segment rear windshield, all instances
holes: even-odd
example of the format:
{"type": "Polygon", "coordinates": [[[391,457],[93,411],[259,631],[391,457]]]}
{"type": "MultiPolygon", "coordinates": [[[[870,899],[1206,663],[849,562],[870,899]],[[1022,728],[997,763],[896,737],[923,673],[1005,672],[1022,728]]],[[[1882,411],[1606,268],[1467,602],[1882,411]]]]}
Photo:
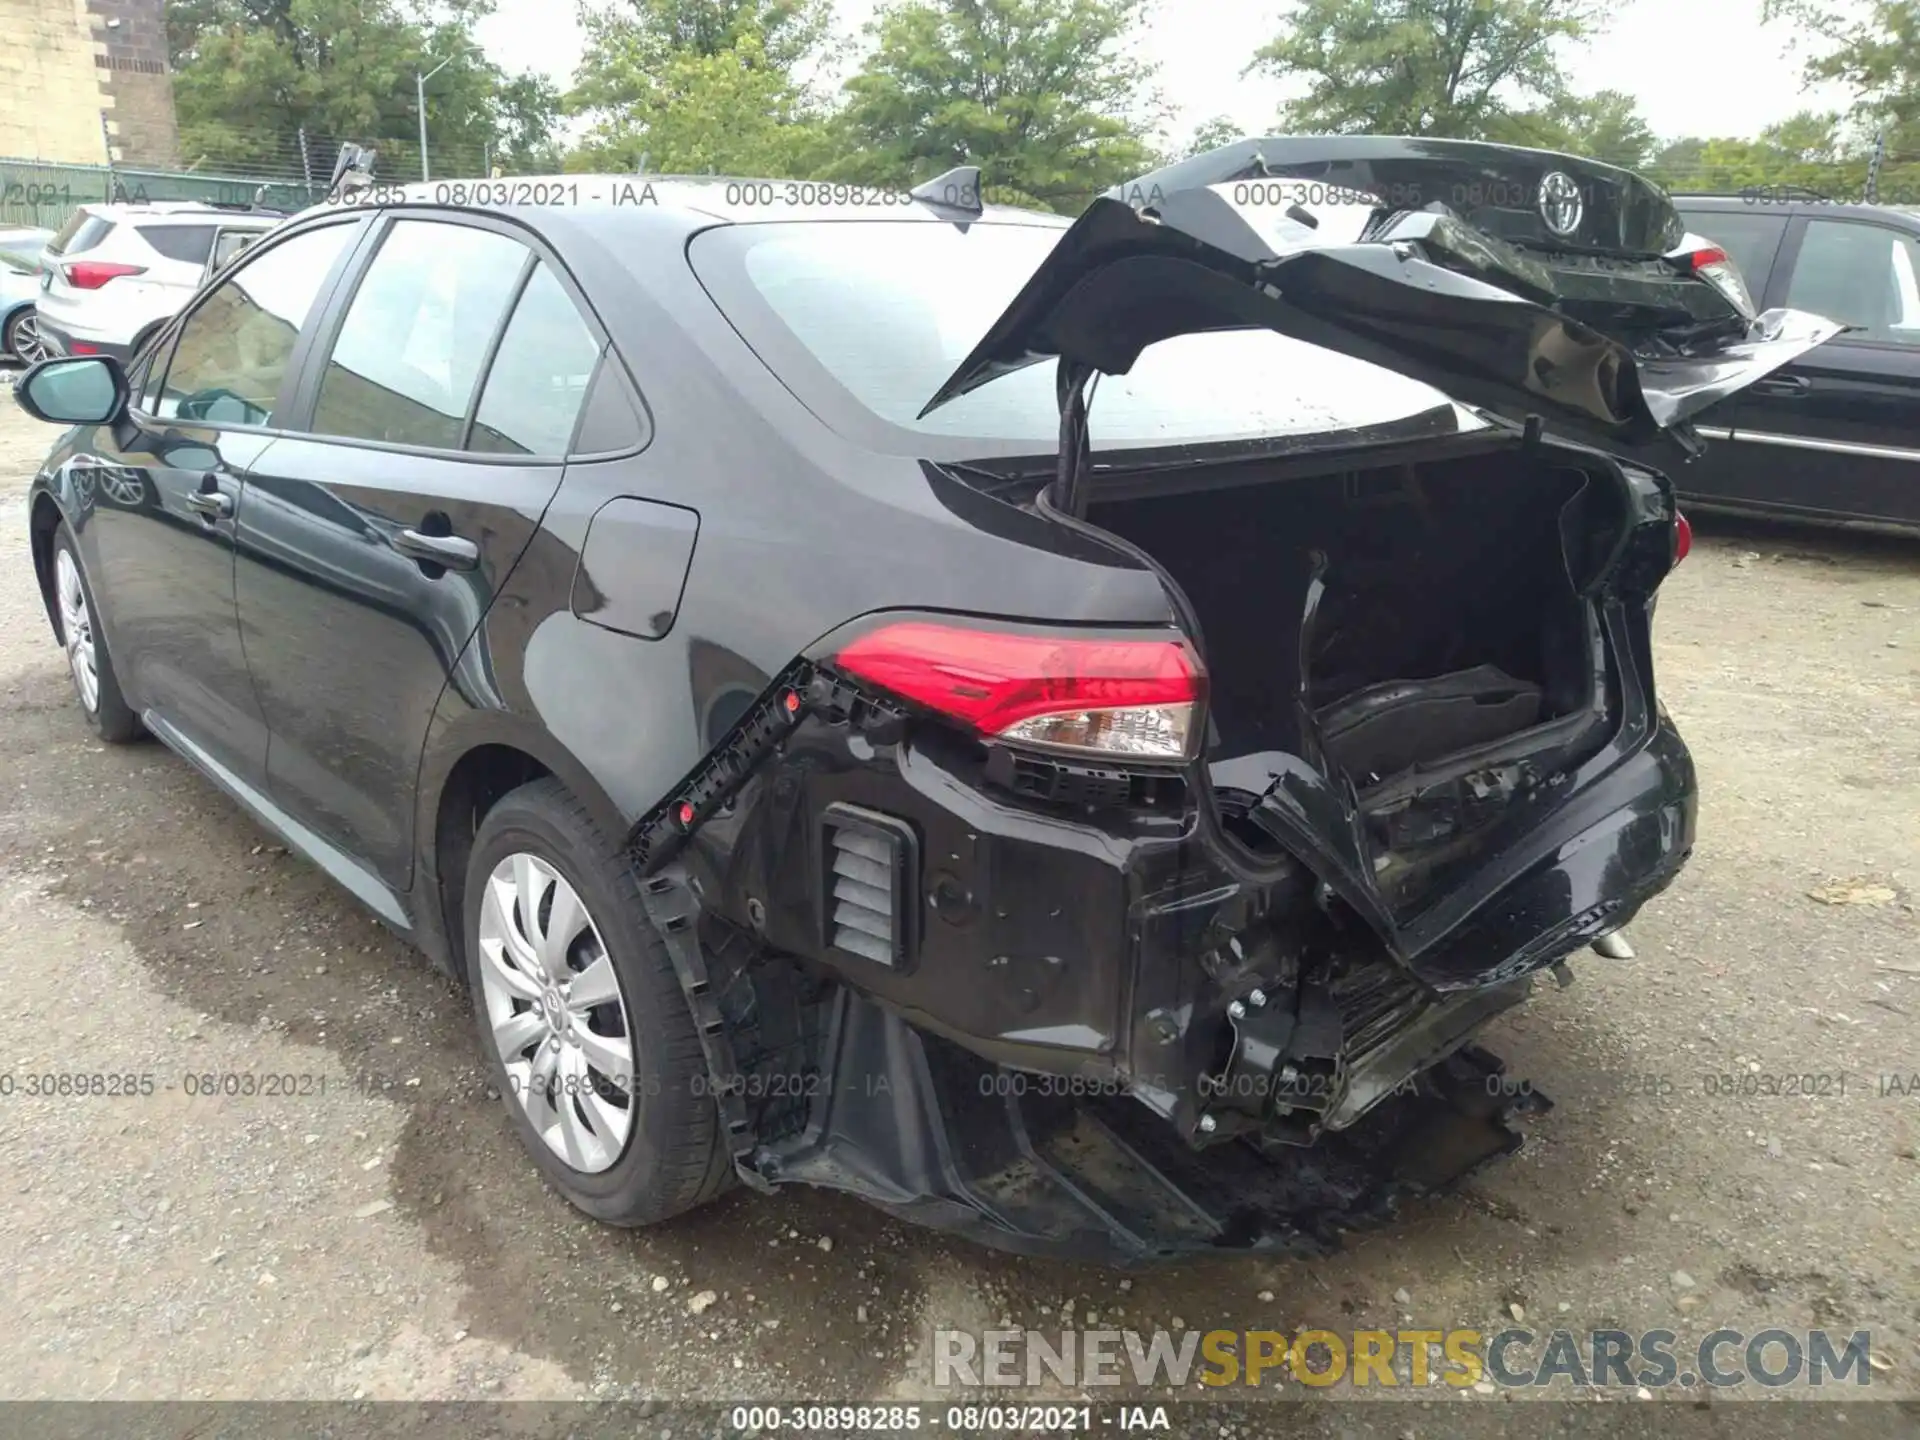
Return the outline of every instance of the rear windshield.
{"type": "MultiPolygon", "coordinates": [[[[1059,426],[1053,363],[1038,364],[1004,375],[918,419],[922,406],[963,360],[1055,245],[1063,229],[1038,225],[853,221],[734,225],[701,233],[689,251],[695,271],[746,341],[809,408],[838,429],[849,401],[867,415],[915,434],[1014,442],[1045,450],[1057,446],[1059,426]]],[[[1235,330],[1179,336],[1148,348],[1129,375],[1101,377],[1089,412],[1094,445],[1135,447],[1318,433],[1398,420],[1445,403],[1435,391],[1405,377],[1262,330],[1235,330]]]]}
{"type": "Polygon", "coordinates": [[[74,213],[48,244],[48,252],[55,255],[77,255],[98,246],[115,227],[113,222],[80,209],[74,213]]]}
{"type": "Polygon", "coordinates": [[[211,252],[215,231],[212,225],[144,225],[134,227],[142,239],[157,252],[166,258],[199,266],[205,264],[211,252]]]}

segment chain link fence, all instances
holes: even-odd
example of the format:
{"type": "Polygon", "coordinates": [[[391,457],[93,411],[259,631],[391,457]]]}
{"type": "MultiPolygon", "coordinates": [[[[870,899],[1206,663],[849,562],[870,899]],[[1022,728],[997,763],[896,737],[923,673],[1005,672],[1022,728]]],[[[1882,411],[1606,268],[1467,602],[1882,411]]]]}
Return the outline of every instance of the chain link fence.
{"type": "MultiPolygon", "coordinates": [[[[224,126],[181,134],[181,169],[165,170],[116,164],[73,164],[32,157],[0,157],[0,228],[59,229],[81,205],[106,202],[198,201],[226,205],[258,205],[290,212],[323,199],[342,144],[351,140],[377,152],[376,179],[400,182],[423,178],[419,138],[380,138],[252,131],[224,126]]],[[[469,179],[525,172],[517,157],[497,153],[489,144],[429,143],[425,174],[434,179],[469,179]]]]}

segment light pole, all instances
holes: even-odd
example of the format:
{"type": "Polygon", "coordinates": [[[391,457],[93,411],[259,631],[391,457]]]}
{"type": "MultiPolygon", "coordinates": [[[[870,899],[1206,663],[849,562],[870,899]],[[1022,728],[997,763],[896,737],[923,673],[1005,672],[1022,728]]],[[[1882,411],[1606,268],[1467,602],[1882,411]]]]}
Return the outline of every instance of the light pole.
{"type": "Polygon", "coordinates": [[[425,110],[425,81],[436,74],[450,62],[453,56],[449,55],[431,70],[424,73],[416,72],[416,87],[421,169],[422,182],[430,179],[428,160],[427,128],[425,110]]]}

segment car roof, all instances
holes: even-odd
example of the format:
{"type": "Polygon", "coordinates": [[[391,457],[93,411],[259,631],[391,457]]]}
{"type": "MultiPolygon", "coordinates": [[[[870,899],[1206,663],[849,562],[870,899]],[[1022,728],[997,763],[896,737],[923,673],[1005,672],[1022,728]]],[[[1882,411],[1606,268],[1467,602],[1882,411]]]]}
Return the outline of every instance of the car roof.
{"type": "Polygon", "coordinates": [[[283,212],[217,205],[200,201],[111,202],[90,203],[81,207],[87,214],[118,223],[158,221],[251,221],[271,226],[285,217],[283,212]]]}
{"type": "Polygon", "coordinates": [[[1840,202],[1821,198],[1813,193],[1763,187],[1747,193],[1673,194],[1669,197],[1677,209],[1699,213],[1728,213],[1755,210],[1791,217],[1810,215],[1883,221],[1892,217],[1907,225],[1920,227],[1920,211],[1912,207],[1840,202]]]}
{"type": "Polygon", "coordinates": [[[570,211],[601,215],[644,209],[680,217],[689,228],[706,228],[714,224],[795,221],[905,220],[932,223],[1012,223],[1067,228],[1071,219],[1050,212],[989,203],[976,215],[910,199],[906,192],[889,187],[765,177],[695,176],[649,174],[555,174],[551,175],[375,184],[346,199],[324,202],[299,213],[304,217],[327,209],[376,208],[405,205],[499,214],[525,220],[570,211]]]}

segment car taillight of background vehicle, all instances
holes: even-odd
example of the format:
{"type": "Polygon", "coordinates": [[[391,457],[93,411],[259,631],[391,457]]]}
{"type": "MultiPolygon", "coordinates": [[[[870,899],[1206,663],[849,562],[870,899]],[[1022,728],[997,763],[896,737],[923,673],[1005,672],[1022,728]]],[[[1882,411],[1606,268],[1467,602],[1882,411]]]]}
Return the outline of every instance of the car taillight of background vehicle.
{"type": "Polygon", "coordinates": [[[106,262],[75,261],[64,264],[61,268],[67,282],[75,288],[85,290],[98,290],[114,279],[144,274],[147,267],[106,262]]]}
{"type": "Polygon", "coordinates": [[[1198,659],[1182,639],[1085,638],[983,630],[918,621],[888,624],[850,643],[833,658],[835,666],[892,694],[929,708],[986,736],[1049,751],[1106,757],[1180,761],[1189,757],[1196,734],[1195,715],[1206,686],[1198,659]]]}
{"type": "Polygon", "coordinates": [[[1684,514],[1676,510],[1674,524],[1674,547],[1673,564],[1676,566],[1690,554],[1693,538],[1692,526],[1684,514]]]}
{"type": "Polygon", "coordinates": [[[1753,319],[1757,312],[1743,277],[1727,252],[1718,246],[1707,246],[1677,257],[1679,262],[1693,274],[1709,283],[1747,319],[1753,319]]]}

